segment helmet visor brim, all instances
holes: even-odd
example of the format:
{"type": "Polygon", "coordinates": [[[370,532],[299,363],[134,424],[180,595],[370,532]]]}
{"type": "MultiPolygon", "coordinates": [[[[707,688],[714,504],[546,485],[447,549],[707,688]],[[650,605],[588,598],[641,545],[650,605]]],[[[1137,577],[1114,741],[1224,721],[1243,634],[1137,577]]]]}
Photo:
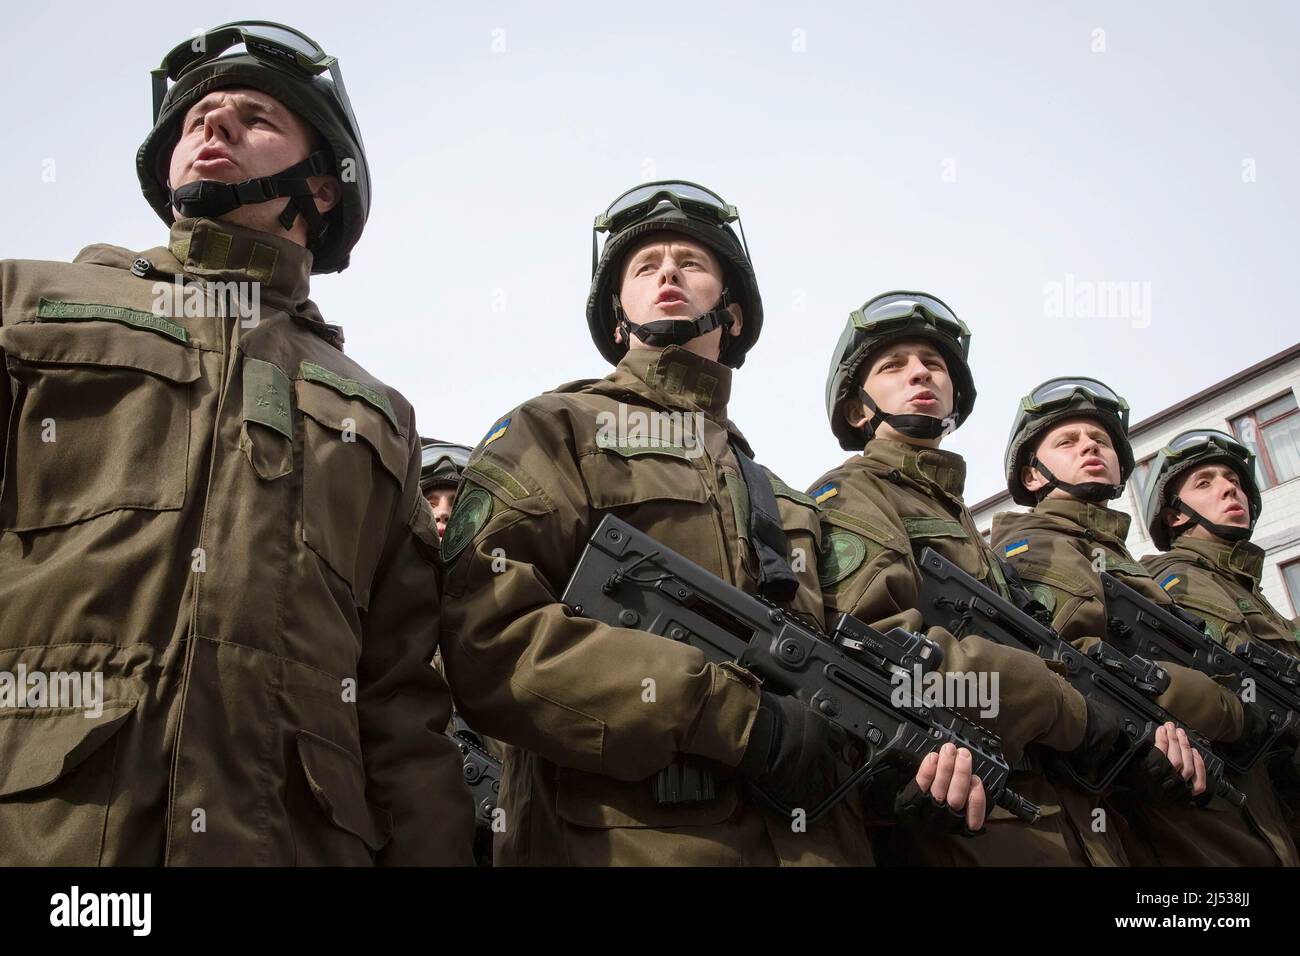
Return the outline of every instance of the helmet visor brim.
{"type": "Polygon", "coordinates": [[[243,21],[225,24],[180,43],[165,56],[160,67],[168,79],[177,80],[195,66],[224,54],[232,47],[241,44],[253,55],[297,69],[310,75],[316,75],[327,70],[332,59],[315,41],[289,27],[264,21],[243,21]]]}
{"type": "Polygon", "coordinates": [[[967,326],[939,301],[926,296],[909,296],[904,298],[883,302],[873,305],[869,302],[851,313],[851,323],[856,332],[875,338],[896,333],[916,324],[928,325],[953,340],[958,346],[963,359],[968,355],[970,332],[967,326]]]}
{"type": "Polygon", "coordinates": [[[180,43],[165,56],[160,67],[153,71],[153,121],[157,123],[168,88],[168,80],[175,82],[197,67],[220,57],[233,47],[242,44],[249,55],[268,63],[297,72],[306,78],[329,72],[341,107],[360,146],[360,131],[335,57],[326,53],[317,42],[290,27],[267,21],[238,21],[219,26],[205,33],[180,43]]]}
{"type": "Polygon", "coordinates": [[[468,465],[469,453],[458,448],[449,448],[441,446],[430,446],[422,449],[421,464],[421,471],[440,468],[444,463],[449,462],[459,470],[463,470],[468,465]]]}
{"type": "Polygon", "coordinates": [[[665,204],[675,208],[689,218],[701,220],[727,232],[735,239],[729,224],[735,222],[740,230],[739,243],[747,260],[749,253],[737,207],[727,203],[717,194],[703,186],[685,181],[660,181],[636,186],[617,197],[604,212],[595,217],[592,236],[592,275],[595,276],[601,254],[598,245],[608,246],[615,236],[649,217],[665,204]],[[597,240],[600,233],[609,233],[603,244],[597,240]]]}
{"type": "Polygon", "coordinates": [[[1245,462],[1249,462],[1253,457],[1252,452],[1243,444],[1231,436],[1217,430],[1199,429],[1178,435],[1163,450],[1168,461],[1174,462],[1208,451],[1217,451],[1229,454],[1245,462]]]}
{"type": "Polygon", "coordinates": [[[721,224],[733,222],[739,218],[738,210],[715,193],[700,185],[684,181],[664,181],[644,184],[634,187],[616,198],[602,214],[596,217],[595,228],[598,232],[616,232],[643,218],[661,203],[667,202],[685,213],[698,215],[721,224]]]}
{"type": "Polygon", "coordinates": [[[1129,423],[1129,406],[1125,400],[1101,381],[1085,377],[1055,378],[1040,385],[1022,401],[1023,410],[1030,413],[1042,413],[1067,406],[1078,397],[1084,398],[1098,408],[1108,411],[1116,416],[1126,431],[1129,423]]]}

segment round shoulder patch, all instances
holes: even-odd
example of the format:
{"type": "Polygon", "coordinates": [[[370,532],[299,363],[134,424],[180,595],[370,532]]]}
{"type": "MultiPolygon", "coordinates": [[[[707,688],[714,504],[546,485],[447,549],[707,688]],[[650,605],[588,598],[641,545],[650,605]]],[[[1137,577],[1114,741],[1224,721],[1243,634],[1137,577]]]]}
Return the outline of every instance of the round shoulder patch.
{"type": "Polygon", "coordinates": [[[1219,622],[1207,617],[1203,619],[1205,623],[1205,632],[1217,643],[1224,644],[1224,638],[1223,627],[1219,622]]]}
{"type": "Polygon", "coordinates": [[[444,563],[451,563],[486,523],[492,512],[492,500],[490,494],[481,488],[471,487],[457,498],[442,541],[442,555],[444,563]]]}
{"type": "Polygon", "coordinates": [[[1055,590],[1048,586],[1041,584],[1037,584],[1029,587],[1029,591],[1033,595],[1034,599],[1046,609],[1049,614],[1054,614],[1057,604],[1057,598],[1055,590]]]}
{"type": "Polygon", "coordinates": [[[824,588],[832,586],[850,575],[865,561],[867,553],[866,544],[860,536],[843,529],[835,528],[825,538],[819,568],[819,583],[824,588]]]}

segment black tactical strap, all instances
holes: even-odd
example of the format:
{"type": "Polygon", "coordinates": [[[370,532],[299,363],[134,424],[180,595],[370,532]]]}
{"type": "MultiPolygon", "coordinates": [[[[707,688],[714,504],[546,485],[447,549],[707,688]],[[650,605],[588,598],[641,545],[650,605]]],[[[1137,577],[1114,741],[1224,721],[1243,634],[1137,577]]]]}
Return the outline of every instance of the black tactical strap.
{"type": "Polygon", "coordinates": [[[733,443],[732,447],[740,466],[742,477],[747,488],[750,504],[749,529],[751,542],[759,559],[759,589],[762,596],[773,603],[786,604],[792,600],[798,591],[798,581],[789,563],[789,543],[781,523],[774,490],[766,472],[733,443]]]}
{"type": "MultiPolygon", "coordinates": [[[[750,501],[749,529],[751,542],[760,561],[759,588],[762,596],[773,603],[786,604],[793,599],[798,589],[798,581],[789,563],[788,556],[789,547],[785,532],[781,525],[774,490],[766,472],[732,443],[732,447],[739,463],[750,501]]],[[[716,795],[715,778],[709,769],[687,760],[678,760],[657,774],[653,786],[655,801],[660,804],[692,803],[714,799],[716,795]]]]}
{"type": "Polygon", "coordinates": [[[720,327],[728,329],[733,325],[733,318],[726,308],[726,291],[718,307],[693,320],[673,319],[656,320],[636,325],[631,324],[623,314],[616,296],[615,301],[619,318],[618,326],[623,332],[625,339],[632,334],[651,347],[662,348],[671,345],[683,345],[720,327]]]}
{"type": "Polygon", "coordinates": [[[1124,484],[1112,484],[1104,482],[1094,482],[1072,483],[1066,482],[1056,476],[1034,455],[1029,463],[1031,467],[1036,469],[1048,479],[1047,484],[1032,493],[1040,504],[1055,488],[1061,488],[1077,500],[1093,503],[1097,503],[1118,498],[1123,494],[1124,484]]]}
{"type": "Polygon", "coordinates": [[[185,217],[217,218],[241,206],[269,201],[279,198],[292,197],[278,220],[286,230],[290,229],[298,214],[304,215],[311,241],[319,239],[324,229],[324,222],[311,198],[312,192],[306,177],[330,173],[330,165],[325,153],[316,151],[300,162],[274,175],[233,183],[205,180],[188,183],[172,191],[172,205],[185,217]]]}
{"type": "MultiPolygon", "coordinates": [[[[921,439],[930,439],[942,437],[948,427],[945,419],[917,414],[886,414],[871,397],[864,387],[858,391],[863,404],[874,413],[875,417],[868,420],[865,427],[868,439],[874,438],[876,426],[882,422],[888,424],[898,432],[909,437],[921,439]]],[[[954,430],[958,423],[956,417],[952,416],[954,430]]]]}
{"type": "Polygon", "coordinates": [[[692,803],[713,800],[717,795],[715,778],[710,769],[696,762],[682,759],[670,764],[656,775],[653,790],[656,803],[662,805],[692,803]]]}
{"type": "Polygon", "coordinates": [[[1184,503],[1180,497],[1176,496],[1169,501],[1169,506],[1191,519],[1191,523],[1179,530],[1185,531],[1198,524],[1204,527],[1214,535],[1226,541],[1234,542],[1249,539],[1253,531],[1254,521],[1250,526],[1244,527],[1232,526],[1211,522],[1199,513],[1184,503]]]}

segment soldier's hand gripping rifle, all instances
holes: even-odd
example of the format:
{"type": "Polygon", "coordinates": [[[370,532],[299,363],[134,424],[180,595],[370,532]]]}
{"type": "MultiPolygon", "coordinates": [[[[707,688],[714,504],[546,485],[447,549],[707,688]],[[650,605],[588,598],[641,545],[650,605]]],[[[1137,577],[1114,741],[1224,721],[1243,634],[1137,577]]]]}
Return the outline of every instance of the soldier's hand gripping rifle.
{"type": "Polygon", "coordinates": [[[1266,753],[1276,750],[1294,751],[1300,741],[1300,662],[1259,642],[1246,642],[1233,653],[1205,633],[1203,621],[1175,605],[1164,609],[1107,572],[1101,573],[1104,590],[1109,640],[1127,653],[1168,660],[1198,670],[1214,678],[1226,678],[1229,689],[1241,697],[1245,707],[1255,712],[1247,723],[1252,730],[1240,743],[1219,748],[1227,765],[1235,771],[1246,772],[1266,753]]]}
{"type": "MultiPolygon", "coordinates": [[[[734,662],[762,680],[765,691],[797,697],[862,745],[866,761],[805,816],[809,824],[824,814],[860,783],[889,765],[914,773],[924,758],[949,742],[972,752],[972,773],[981,777],[989,801],[1032,823],[1040,809],[1006,787],[1009,771],[998,737],[949,710],[911,702],[907,684],[894,678],[919,664],[924,670],[936,668],[942,657],[939,647],[923,637],[897,628],[884,634],[844,614],[830,637],[785,610],[741,591],[612,515],[603,517],[581,556],[561,599],[576,614],[618,627],[642,630],[698,648],[710,663],[734,662]]],[[[786,816],[795,810],[767,797],[786,816]]]]}
{"type": "Polygon", "coordinates": [[[1120,716],[1123,732],[1105,761],[1086,775],[1065,760],[1059,761],[1060,769],[1084,790],[1098,795],[1109,789],[1125,769],[1148,752],[1159,726],[1171,721],[1185,730],[1192,745],[1201,755],[1207,772],[1207,791],[1241,807],[1247,798],[1226,779],[1224,760],[1214,753],[1208,740],[1180,722],[1157,704],[1155,698],[1168,687],[1168,673],[1147,659],[1129,656],[1101,641],[1084,654],[1041,621],[981,583],[931,548],[924,548],[919,559],[922,581],[920,610],[926,627],[944,627],[959,637],[971,633],[1005,646],[1026,650],[1056,665],[1066,680],[1084,697],[1120,716]]]}

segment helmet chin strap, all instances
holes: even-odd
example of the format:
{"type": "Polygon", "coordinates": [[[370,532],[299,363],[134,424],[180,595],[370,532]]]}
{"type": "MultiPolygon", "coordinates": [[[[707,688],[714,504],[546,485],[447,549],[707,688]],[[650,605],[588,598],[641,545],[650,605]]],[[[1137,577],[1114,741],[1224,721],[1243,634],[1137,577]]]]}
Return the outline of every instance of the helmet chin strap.
{"type": "Polygon", "coordinates": [[[1225,525],[1212,522],[1186,504],[1180,497],[1176,496],[1169,502],[1169,506],[1191,519],[1188,524],[1179,528],[1171,530],[1179,534],[1190,529],[1193,525],[1200,525],[1216,536],[1222,539],[1235,542],[1248,539],[1252,531],[1251,526],[1243,527],[1232,525],[1225,525]]]}
{"type": "Polygon", "coordinates": [[[274,175],[232,183],[204,180],[189,183],[171,191],[172,205],[186,218],[217,218],[243,206],[289,197],[290,201],[277,219],[287,232],[301,213],[307,225],[308,245],[315,245],[325,233],[326,224],[315,204],[307,176],[329,174],[329,162],[324,151],[316,151],[300,162],[274,175]]]}
{"type": "Polygon", "coordinates": [[[622,332],[626,342],[633,335],[651,347],[660,348],[672,345],[683,345],[720,327],[729,331],[735,322],[728,308],[730,302],[728,289],[724,289],[716,307],[693,320],[677,319],[662,319],[636,325],[629,322],[617,295],[612,298],[617,321],[616,328],[622,332]]]}
{"type": "Polygon", "coordinates": [[[1035,454],[1028,463],[1048,479],[1047,483],[1033,493],[1039,503],[1044,500],[1051,491],[1057,488],[1064,490],[1075,499],[1092,503],[1097,503],[1118,498],[1123,494],[1124,485],[1099,482],[1070,483],[1057,478],[1035,454]]]}
{"type": "Polygon", "coordinates": [[[944,435],[948,420],[920,414],[891,414],[883,412],[864,388],[859,390],[863,404],[875,414],[875,418],[866,420],[865,428],[868,440],[874,436],[877,425],[883,422],[904,436],[917,439],[934,439],[944,435]]]}

